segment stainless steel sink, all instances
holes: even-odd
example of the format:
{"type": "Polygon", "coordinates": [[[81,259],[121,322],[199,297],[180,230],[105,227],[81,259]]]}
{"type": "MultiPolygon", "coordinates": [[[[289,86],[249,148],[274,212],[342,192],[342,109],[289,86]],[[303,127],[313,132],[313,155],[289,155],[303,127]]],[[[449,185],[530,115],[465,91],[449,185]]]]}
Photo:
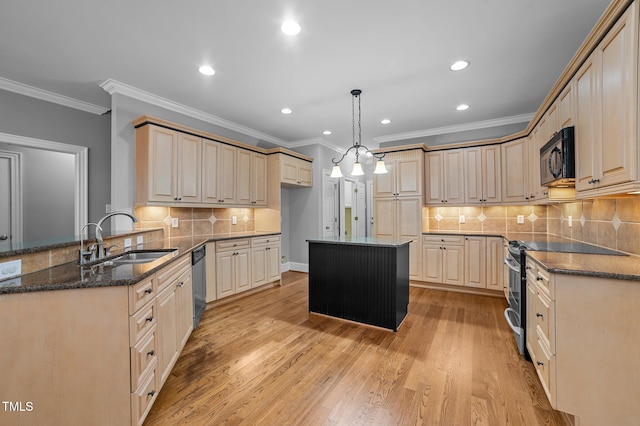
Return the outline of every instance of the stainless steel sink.
{"type": "Polygon", "coordinates": [[[172,255],[175,251],[175,249],[171,250],[151,251],[141,251],[131,252],[125,253],[117,257],[110,260],[113,264],[140,264],[147,263],[151,262],[168,255],[172,255]]]}

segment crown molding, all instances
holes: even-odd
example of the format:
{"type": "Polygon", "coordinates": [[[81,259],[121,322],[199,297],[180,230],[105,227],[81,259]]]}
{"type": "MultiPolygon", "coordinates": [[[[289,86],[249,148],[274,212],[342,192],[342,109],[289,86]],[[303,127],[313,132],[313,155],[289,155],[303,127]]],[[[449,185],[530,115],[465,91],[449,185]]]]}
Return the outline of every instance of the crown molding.
{"type": "Polygon", "coordinates": [[[169,100],[118,81],[109,79],[100,84],[100,87],[111,95],[116,94],[121,94],[137,100],[167,109],[199,120],[212,124],[268,142],[287,147],[289,143],[280,139],[255,130],[185,105],[169,100]]]}
{"type": "Polygon", "coordinates": [[[21,83],[1,77],[0,78],[0,89],[20,94],[26,96],[80,110],[98,115],[102,115],[110,110],[107,108],[103,107],[58,94],[21,83]]]}
{"type": "Polygon", "coordinates": [[[402,133],[393,135],[382,136],[373,138],[377,143],[382,143],[430,136],[461,132],[494,127],[524,122],[530,122],[536,113],[524,114],[496,119],[467,123],[459,125],[455,125],[429,129],[419,131],[402,133]]]}
{"type": "Polygon", "coordinates": [[[321,145],[329,149],[339,153],[343,153],[347,148],[339,146],[327,141],[320,137],[315,137],[317,138],[313,138],[297,141],[291,142],[286,144],[286,147],[290,149],[298,147],[312,145],[316,144],[321,145]]]}

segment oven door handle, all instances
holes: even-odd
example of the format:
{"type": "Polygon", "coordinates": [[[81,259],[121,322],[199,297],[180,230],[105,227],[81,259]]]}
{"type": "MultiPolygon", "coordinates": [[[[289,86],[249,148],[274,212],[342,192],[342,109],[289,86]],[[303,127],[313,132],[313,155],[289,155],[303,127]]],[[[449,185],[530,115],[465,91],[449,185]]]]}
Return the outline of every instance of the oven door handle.
{"type": "Polygon", "coordinates": [[[507,258],[504,259],[504,264],[508,266],[509,268],[510,269],[517,273],[518,273],[522,272],[517,267],[513,266],[512,262],[507,258]]]}
{"type": "Polygon", "coordinates": [[[520,336],[523,330],[522,328],[518,327],[514,324],[513,323],[510,317],[509,312],[513,312],[513,315],[518,316],[517,312],[513,309],[509,307],[505,309],[504,314],[506,320],[509,326],[514,333],[518,336],[520,336]]]}

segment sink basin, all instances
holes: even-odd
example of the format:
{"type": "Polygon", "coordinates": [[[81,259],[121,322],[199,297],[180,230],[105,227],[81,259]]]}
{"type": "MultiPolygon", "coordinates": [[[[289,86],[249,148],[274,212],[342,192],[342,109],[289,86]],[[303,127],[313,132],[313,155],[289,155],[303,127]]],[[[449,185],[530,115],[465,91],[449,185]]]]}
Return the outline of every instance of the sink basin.
{"type": "Polygon", "coordinates": [[[162,251],[143,251],[129,252],[111,260],[112,264],[139,264],[148,263],[156,260],[162,257],[172,254],[176,250],[164,250],[162,251]]]}

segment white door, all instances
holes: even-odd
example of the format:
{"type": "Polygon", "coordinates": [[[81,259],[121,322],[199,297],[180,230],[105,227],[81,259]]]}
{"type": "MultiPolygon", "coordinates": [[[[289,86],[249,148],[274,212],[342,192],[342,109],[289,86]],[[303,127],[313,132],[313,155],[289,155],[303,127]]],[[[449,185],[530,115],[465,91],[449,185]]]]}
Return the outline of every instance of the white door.
{"type": "Polygon", "coordinates": [[[352,236],[355,237],[361,238],[366,236],[367,216],[365,198],[365,183],[357,182],[353,185],[352,204],[352,236]]]}
{"type": "Polygon", "coordinates": [[[0,249],[10,243],[11,227],[11,179],[10,158],[0,157],[0,249]]]}
{"type": "Polygon", "coordinates": [[[366,198],[365,196],[366,202],[366,236],[373,237],[373,181],[366,181],[366,198]]]}
{"type": "Polygon", "coordinates": [[[330,172],[327,170],[323,170],[323,213],[322,217],[323,223],[323,237],[335,237],[339,235],[338,222],[339,214],[338,216],[339,206],[338,180],[334,178],[330,178],[330,172]]]}

